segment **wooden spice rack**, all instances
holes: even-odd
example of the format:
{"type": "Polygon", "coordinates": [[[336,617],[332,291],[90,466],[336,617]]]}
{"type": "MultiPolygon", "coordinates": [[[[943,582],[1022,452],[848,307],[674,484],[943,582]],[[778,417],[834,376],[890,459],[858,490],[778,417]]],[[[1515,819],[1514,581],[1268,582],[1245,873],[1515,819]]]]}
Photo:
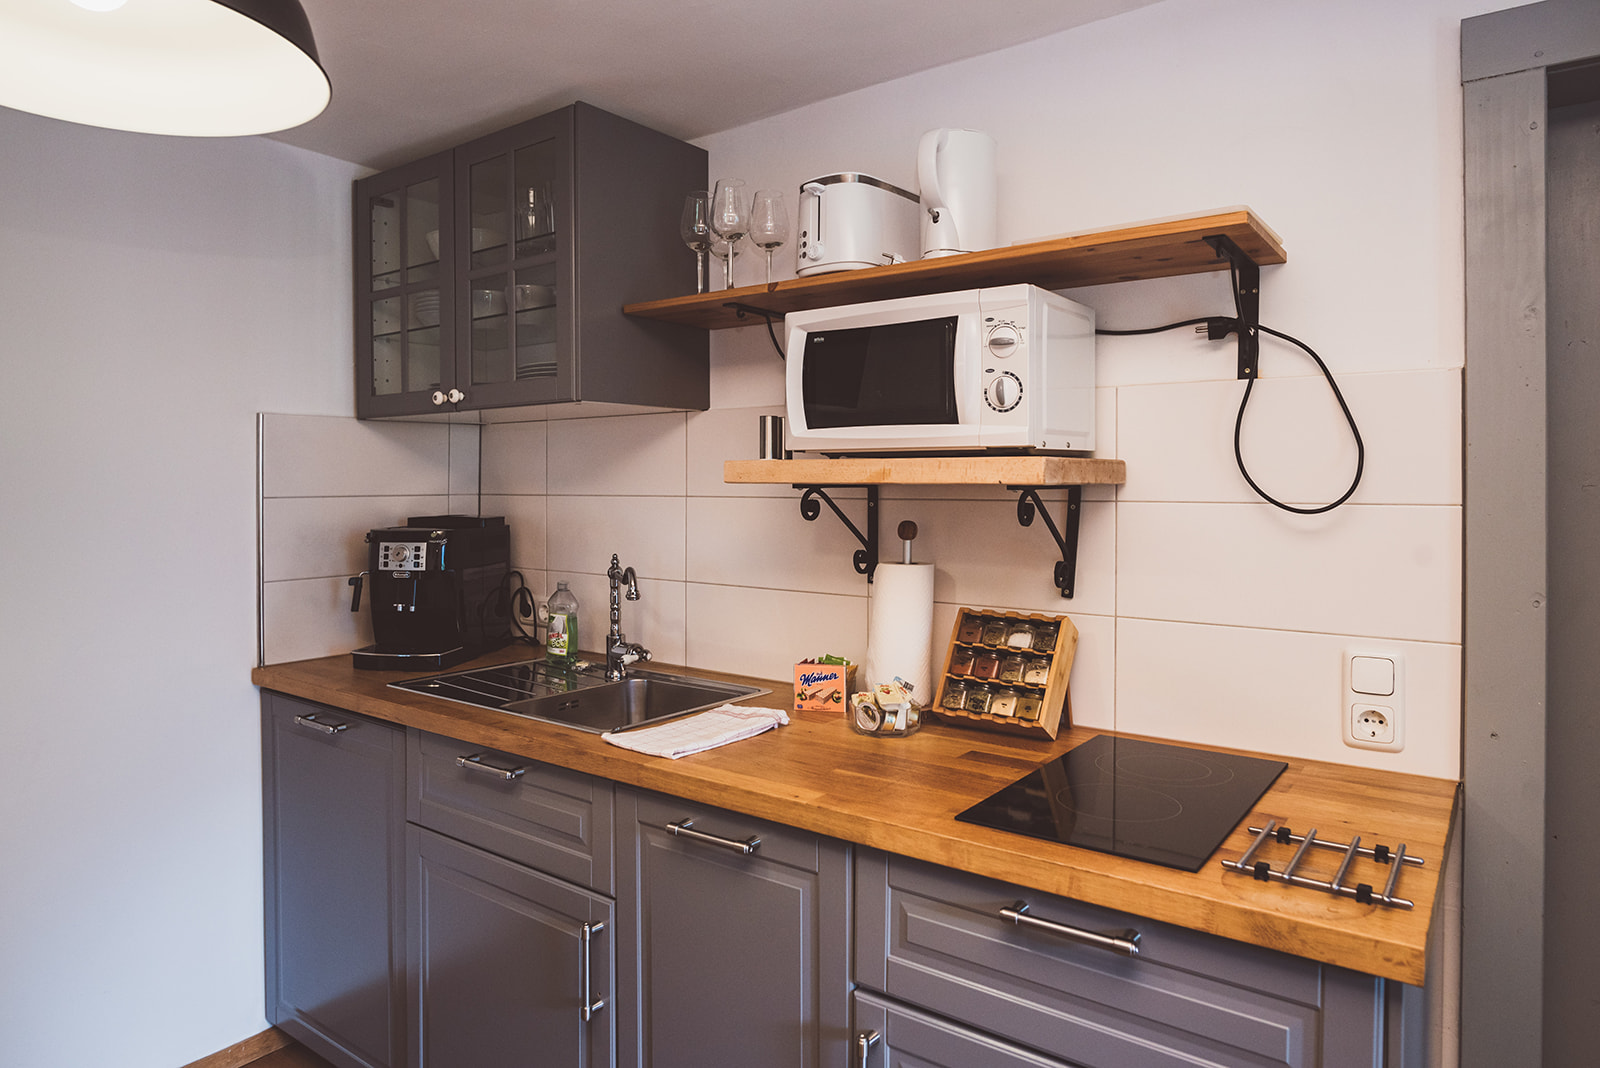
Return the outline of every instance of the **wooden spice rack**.
{"type": "Polygon", "coordinates": [[[725,461],[724,482],[731,483],[789,484],[802,491],[800,506],[802,518],[814,522],[825,502],[863,546],[854,553],[854,567],[871,582],[878,558],[878,486],[884,484],[999,485],[1018,493],[1017,518],[1021,526],[1031,526],[1036,515],[1041,516],[1062,557],[1054,565],[1053,579],[1063,598],[1071,598],[1074,591],[1082,488],[1086,485],[1116,485],[1125,482],[1127,468],[1123,460],[1049,455],[1012,456],[832,458],[821,457],[780,460],[725,461]],[[865,486],[867,491],[866,530],[856,527],[826,492],[828,487],[865,486]],[[1065,487],[1068,499],[1062,525],[1058,528],[1037,491],[1050,487],[1065,487]]]}
{"type": "Polygon", "coordinates": [[[954,623],[936,698],[926,712],[947,723],[1050,739],[1056,738],[1067,710],[1068,682],[1078,640],[1078,630],[1067,616],[1002,612],[961,608],[954,623]],[[1028,718],[1012,713],[1002,715],[945,707],[952,687],[957,684],[978,684],[1002,686],[1016,694],[1041,700],[1038,717],[1028,718]],[[973,654],[1021,655],[1049,661],[1047,679],[1043,686],[1002,680],[995,676],[955,671],[955,657],[962,652],[973,654]],[[1008,644],[1004,637],[998,642],[983,639],[963,640],[963,629],[975,626],[981,635],[984,626],[998,621],[1008,627],[1016,623],[1056,625],[1057,635],[1048,652],[1031,643],[1026,651],[1008,644]]]}
{"type": "Polygon", "coordinates": [[[1232,260],[1218,248],[1220,238],[1256,267],[1287,262],[1280,238],[1246,207],[1156,221],[952,256],[880,267],[820,274],[763,284],[628,304],[622,310],[627,315],[714,330],[760,324],[752,315],[777,318],[795,311],[978,287],[1028,283],[1052,290],[1229,270],[1232,260]]]}

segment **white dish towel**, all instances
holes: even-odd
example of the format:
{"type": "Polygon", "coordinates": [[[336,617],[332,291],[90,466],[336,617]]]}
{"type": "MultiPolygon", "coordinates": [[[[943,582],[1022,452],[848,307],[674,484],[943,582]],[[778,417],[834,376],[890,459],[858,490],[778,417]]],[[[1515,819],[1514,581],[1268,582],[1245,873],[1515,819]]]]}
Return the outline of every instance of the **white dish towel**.
{"type": "Polygon", "coordinates": [[[675,759],[745,739],[790,722],[788,715],[782,710],[726,704],[717,708],[655,726],[622,732],[607,732],[601,736],[605,741],[623,748],[647,754],[675,759]]]}

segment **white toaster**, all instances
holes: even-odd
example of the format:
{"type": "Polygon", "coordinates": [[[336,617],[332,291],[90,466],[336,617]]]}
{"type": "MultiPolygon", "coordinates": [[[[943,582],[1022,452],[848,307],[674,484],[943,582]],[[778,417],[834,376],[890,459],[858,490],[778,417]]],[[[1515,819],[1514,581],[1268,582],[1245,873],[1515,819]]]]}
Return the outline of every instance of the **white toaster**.
{"type": "Polygon", "coordinates": [[[865,174],[846,172],[819,177],[803,184],[800,190],[796,273],[800,276],[906,262],[920,257],[920,210],[917,195],[865,174]]]}

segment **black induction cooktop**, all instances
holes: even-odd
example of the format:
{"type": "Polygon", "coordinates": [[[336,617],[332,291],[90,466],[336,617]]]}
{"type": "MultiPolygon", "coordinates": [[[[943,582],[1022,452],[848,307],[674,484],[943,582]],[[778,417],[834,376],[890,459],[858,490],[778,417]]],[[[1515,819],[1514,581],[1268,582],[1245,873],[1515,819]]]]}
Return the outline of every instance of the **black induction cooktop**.
{"type": "Polygon", "coordinates": [[[957,820],[1190,871],[1198,871],[1283,771],[1284,762],[1100,734],[960,814],[957,820]]]}

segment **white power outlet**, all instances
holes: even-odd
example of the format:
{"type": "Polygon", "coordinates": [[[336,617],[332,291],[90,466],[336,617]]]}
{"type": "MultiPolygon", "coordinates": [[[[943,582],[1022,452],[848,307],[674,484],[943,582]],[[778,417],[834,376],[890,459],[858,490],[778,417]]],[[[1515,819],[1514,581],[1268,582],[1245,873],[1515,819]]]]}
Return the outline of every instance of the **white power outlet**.
{"type": "Polygon", "coordinates": [[[1345,649],[1343,660],[1343,679],[1340,719],[1344,745],[1354,747],[1393,752],[1401,750],[1404,744],[1405,676],[1403,655],[1395,650],[1345,649]]]}

